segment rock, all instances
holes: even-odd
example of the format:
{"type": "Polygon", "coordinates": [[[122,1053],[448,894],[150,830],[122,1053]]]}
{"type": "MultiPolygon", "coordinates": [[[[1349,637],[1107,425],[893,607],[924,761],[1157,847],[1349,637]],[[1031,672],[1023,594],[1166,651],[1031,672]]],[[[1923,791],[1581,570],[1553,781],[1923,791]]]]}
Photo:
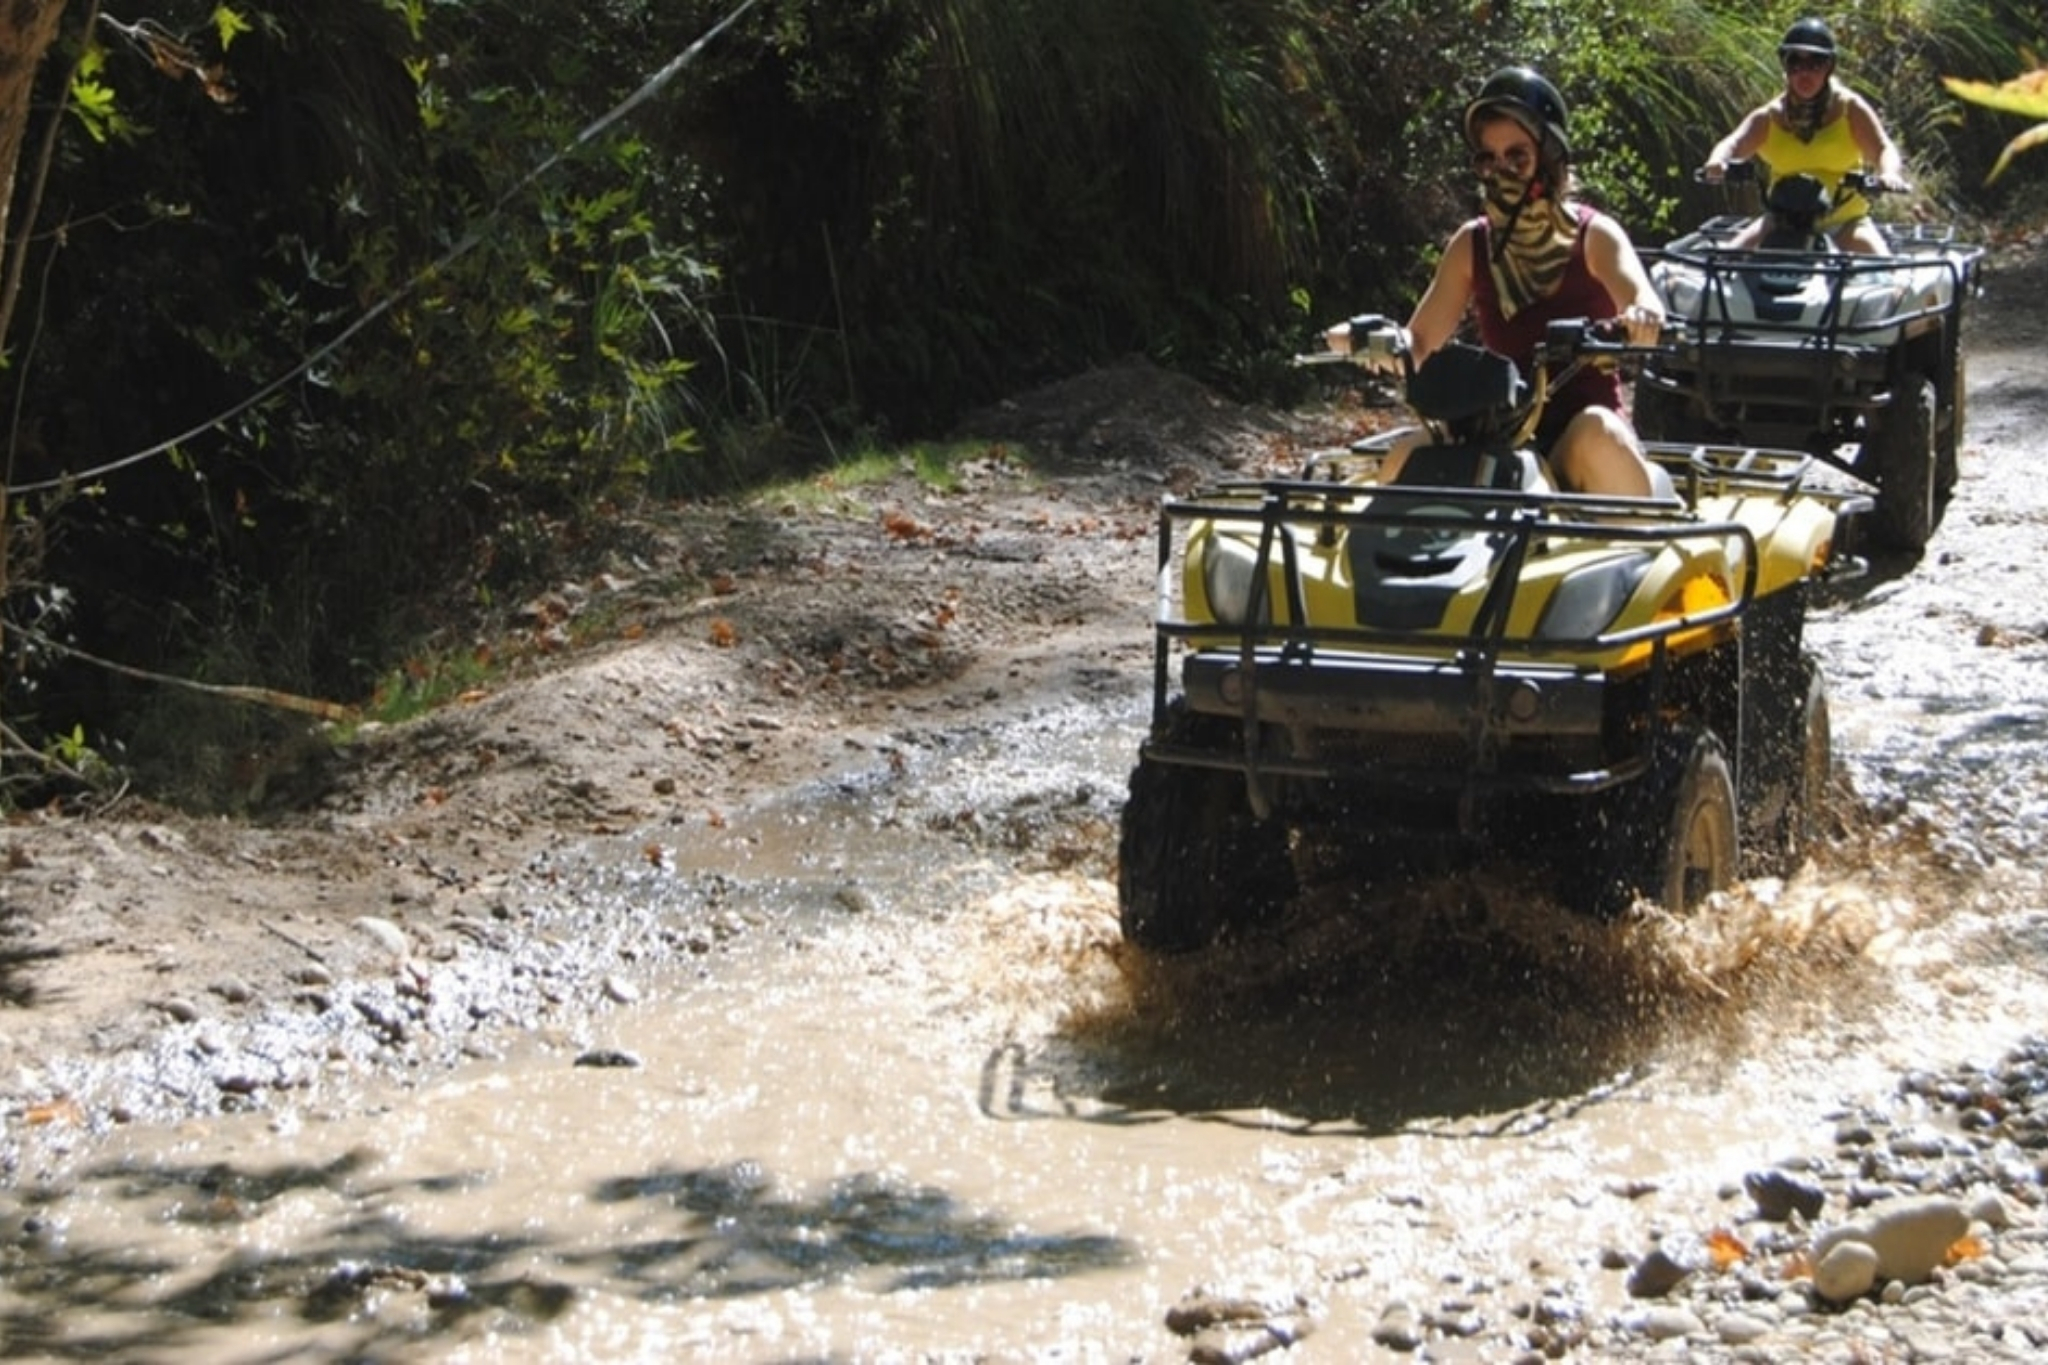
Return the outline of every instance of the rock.
{"type": "Polygon", "coordinates": [[[1705,1331],[1705,1325],[1699,1317],[1689,1309],[1677,1306],[1660,1305],[1628,1320],[1627,1325],[1634,1332],[1655,1341],[1664,1341],[1691,1336],[1705,1331]]]}
{"type": "Polygon", "coordinates": [[[1174,1333],[1192,1338],[1188,1359],[1201,1365],[1235,1365],[1299,1343],[1313,1328],[1310,1303],[1301,1295],[1286,1292],[1226,1294],[1203,1286],[1191,1290],[1166,1314],[1166,1324],[1174,1333]]]}
{"type": "Polygon", "coordinates": [[[209,987],[210,991],[228,1003],[237,1004],[246,1004],[256,999],[256,991],[239,978],[229,977],[214,981],[209,987]]]}
{"type": "Polygon", "coordinates": [[[1422,1346],[1423,1338],[1413,1308],[1406,1303],[1397,1301],[1388,1305],[1383,1311],[1372,1332],[1372,1338],[1375,1343],[1391,1351],[1411,1352],[1422,1346]]]}
{"type": "Polygon", "coordinates": [[[364,933],[395,959],[402,960],[410,956],[410,944],[403,930],[389,920],[374,916],[365,915],[357,918],[354,922],[355,927],[364,933]]]}
{"type": "Polygon", "coordinates": [[[1874,1248],[1861,1241],[1844,1239],[1835,1243],[1816,1261],[1813,1276],[1815,1292],[1831,1303],[1846,1303],[1868,1292],[1877,1279],[1878,1257],[1874,1248]]]}
{"type": "Polygon", "coordinates": [[[1846,1241],[1862,1242],[1877,1254],[1876,1275],[1881,1278],[1898,1280],[1910,1285],[1923,1282],[1946,1260],[1950,1247],[1968,1232],[1969,1219],[1962,1205],[1951,1197],[1933,1196],[1889,1201],[1869,1218],[1826,1231],[1815,1243],[1816,1262],[1823,1261],[1835,1246],[1846,1241]]]}
{"type": "Polygon", "coordinates": [[[1809,1221],[1817,1217],[1825,1204],[1825,1191],[1819,1184],[1780,1169],[1747,1172],[1743,1178],[1744,1189],[1756,1206],[1760,1217],[1773,1222],[1786,1222],[1795,1213],[1809,1221]]]}
{"type": "Polygon", "coordinates": [[[1634,1299],[1662,1298],[1683,1282],[1700,1267],[1690,1259],[1659,1245],[1637,1261],[1626,1282],[1627,1291],[1634,1299]]]}
{"type": "Polygon", "coordinates": [[[1736,1312],[1724,1315],[1714,1323],[1714,1332],[1722,1342],[1729,1345],[1746,1345],[1757,1341],[1771,1334],[1775,1329],[1771,1323],[1753,1314],[1736,1312]]]}
{"type": "Polygon", "coordinates": [[[2005,1230],[2012,1225],[2011,1212],[2000,1194],[1994,1190],[1985,1190],[1973,1197],[1965,1212],[1972,1223],[1980,1223],[1993,1230],[2005,1230]]]}

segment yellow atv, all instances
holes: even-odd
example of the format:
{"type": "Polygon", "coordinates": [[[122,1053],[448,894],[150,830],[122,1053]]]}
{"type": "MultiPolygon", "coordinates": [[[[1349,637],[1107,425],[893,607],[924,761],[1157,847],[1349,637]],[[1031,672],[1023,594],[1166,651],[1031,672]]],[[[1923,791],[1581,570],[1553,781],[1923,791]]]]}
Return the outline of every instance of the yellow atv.
{"type": "Polygon", "coordinates": [[[1807,602],[1816,585],[1863,567],[1837,551],[1843,520],[1871,507],[1860,487],[1820,488],[1811,455],[1736,446],[1651,446],[1656,488],[1647,499],[1557,492],[1529,441],[1546,394],[1585,364],[1614,364],[1632,353],[1583,321],[1553,324],[1529,379],[1507,358],[1456,342],[1414,368],[1400,327],[1373,316],[1352,321],[1355,360],[1394,360],[1423,428],[1393,483],[1378,482],[1377,468],[1402,431],[1310,460],[1297,479],[1229,482],[1161,507],[1152,717],[1121,820],[1119,889],[1122,932],[1137,948],[1160,953],[1194,950],[1281,907],[1294,895],[1297,834],[1345,848],[1362,877],[1510,857],[1550,867],[1562,898],[1594,915],[1618,915],[1642,896],[1683,912],[1745,871],[1786,871],[1800,860],[1833,764],[1824,678],[1801,641],[1807,602]]]}

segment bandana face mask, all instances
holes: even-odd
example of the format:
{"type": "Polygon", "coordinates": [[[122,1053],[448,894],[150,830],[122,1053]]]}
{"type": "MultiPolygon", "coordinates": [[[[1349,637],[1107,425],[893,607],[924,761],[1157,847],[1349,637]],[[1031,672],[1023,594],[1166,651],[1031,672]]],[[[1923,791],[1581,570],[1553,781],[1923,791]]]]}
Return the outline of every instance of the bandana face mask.
{"type": "Polygon", "coordinates": [[[1482,170],[1479,175],[1486,205],[1511,218],[1541,196],[1534,169],[1520,175],[1510,167],[1495,165],[1482,170]]]}

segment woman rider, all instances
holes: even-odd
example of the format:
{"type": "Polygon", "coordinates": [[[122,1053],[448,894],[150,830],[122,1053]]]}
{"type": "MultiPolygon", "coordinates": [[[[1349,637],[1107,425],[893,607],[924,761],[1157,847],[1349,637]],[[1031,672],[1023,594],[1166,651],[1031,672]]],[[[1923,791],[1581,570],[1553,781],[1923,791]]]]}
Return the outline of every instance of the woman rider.
{"type": "MultiPolygon", "coordinates": [[[[1568,318],[1618,319],[1630,345],[1654,344],[1664,319],[1662,303],[1625,231],[1611,217],[1572,199],[1565,103],[1551,83],[1529,68],[1511,67],[1493,73],[1464,113],[1464,134],[1484,191],[1484,213],[1459,227],[1443,251],[1436,272],[1408,324],[1410,349],[1418,365],[1473,318],[1482,344],[1529,370],[1549,322],[1568,318]]],[[[1648,496],[1652,476],[1626,416],[1621,377],[1612,370],[1587,367],[1549,396],[1535,439],[1558,477],[1575,492],[1648,496]]],[[[1391,482],[1405,457],[1406,447],[1396,447],[1382,467],[1380,479],[1391,482]]],[[[1348,323],[1325,334],[1332,349],[1350,351],[1348,323]]]]}
{"type": "MultiPolygon", "coordinates": [[[[1792,24],[1777,49],[1787,82],[1781,95],[1754,110],[1710,152],[1703,173],[1708,182],[1721,183],[1730,163],[1754,157],[1766,165],[1772,180],[1800,173],[1816,177],[1828,191],[1833,208],[1818,226],[1844,249],[1884,255],[1890,248],[1871,217],[1869,201],[1860,193],[1842,191],[1842,175],[1861,168],[1872,169],[1886,189],[1907,189],[1901,154],[1870,103],[1834,79],[1837,47],[1828,24],[1811,17],[1792,24]]],[[[1729,245],[1746,250],[1760,242],[1764,225],[1762,219],[1747,225],[1729,245]]]]}

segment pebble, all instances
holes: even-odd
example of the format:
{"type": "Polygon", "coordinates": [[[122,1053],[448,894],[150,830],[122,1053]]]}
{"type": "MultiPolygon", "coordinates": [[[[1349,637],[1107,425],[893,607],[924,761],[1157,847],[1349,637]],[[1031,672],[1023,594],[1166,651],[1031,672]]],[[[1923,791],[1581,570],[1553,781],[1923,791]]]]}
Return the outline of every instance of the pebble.
{"type": "Polygon", "coordinates": [[[1859,1298],[1870,1290],[1877,1280],[1879,1265],[1878,1252],[1861,1240],[1842,1240],[1821,1255],[1815,1266],[1813,1277],[1815,1291],[1830,1302],[1843,1303],[1859,1298]]]}
{"type": "Polygon", "coordinates": [[[1850,1240],[1866,1244],[1876,1255],[1876,1275],[1913,1284],[1925,1281],[1946,1259],[1950,1250],[1969,1230],[1969,1220],[1959,1202],[1947,1197],[1935,1196],[1885,1203],[1871,1218],[1823,1231],[1816,1241],[1815,1252],[1823,1261],[1833,1247],[1850,1240]]]}
{"type": "Polygon", "coordinates": [[[411,946],[405,932],[392,922],[378,916],[359,916],[354,922],[355,927],[364,933],[394,958],[402,960],[410,956],[411,946]]]}
{"type": "Polygon", "coordinates": [[[1818,1217],[1825,1204],[1825,1189],[1816,1182],[1797,1176],[1785,1170],[1773,1169],[1746,1173],[1743,1179],[1744,1189],[1756,1206],[1760,1217],[1773,1222],[1785,1222],[1795,1213],[1809,1221],[1818,1217]]]}
{"type": "MultiPolygon", "coordinates": [[[[1724,1199],[1747,1195],[1755,1222],[1732,1229],[1748,1251],[1725,1269],[1696,1249],[1717,1220],[1705,1213],[1696,1232],[1663,1227],[1651,1252],[1633,1259],[1611,1246],[1588,1249],[1588,1261],[1622,1281],[1636,1305],[1608,1313],[1586,1308],[1560,1285],[1537,1286],[1534,1298],[1489,1321],[1463,1349],[1476,1358],[1536,1362],[1559,1358],[1730,1365],[1787,1360],[2048,1361],[2048,1167],[2039,1154],[2048,1138],[2048,1037],[2024,1042],[1995,1067],[1912,1073],[1899,1086],[1892,1115],[1880,1104],[1835,1118],[1832,1151],[1782,1160],[1723,1188],[1724,1199]],[[1832,1226],[1808,1227],[1832,1198],[1849,1213],[1832,1226]]],[[[1382,1308],[1371,1339],[1385,1350],[1412,1353],[1435,1348],[1444,1325],[1396,1299],[1382,1308]]]]}

